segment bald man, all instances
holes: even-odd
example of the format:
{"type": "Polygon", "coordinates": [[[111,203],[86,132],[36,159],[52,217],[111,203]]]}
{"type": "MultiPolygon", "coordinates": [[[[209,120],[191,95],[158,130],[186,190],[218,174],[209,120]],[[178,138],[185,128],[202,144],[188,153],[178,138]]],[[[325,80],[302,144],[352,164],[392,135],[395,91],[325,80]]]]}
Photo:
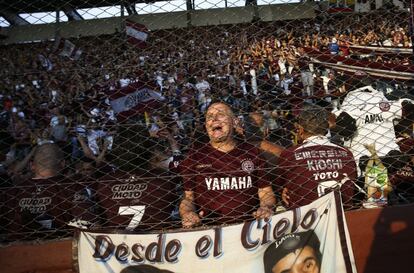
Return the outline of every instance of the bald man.
{"type": "Polygon", "coordinates": [[[272,216],[276,200],[269,180],[266,173],[264,160],[259,156],[260,152],[255,146],[244,142],[240,143],[234,138],[235,128],[239,122],[228,105],[223,103],[214,103],[207,109],[205,126],[210,142],[189,152],[188,157],[180,164],[180,171],[183,178],[184,197],[180,205],[180,214],[184,228],[191,228],[202,223],[211,224],[232,223],[242,221],[252,217],[265,218],[272,216]]]}
{"type": "Polygon", "coordinates": [[[52,238],[69,235],[66,224],[71,218],[70,214],[71,206],[69,200],[71,200],[70,190],[70,186],[65,178],[60,173],[64,165],[63,154],[59,147],[55,144],[46,144],[36,147],[31,166],[34,173],[32,178],[19,183],[19,185],[3,192],[3,194],[10,195],[7,204],[9,210],[14,215],[10,215],[8,224],[10,238],[19,240],[52,238]]]}
{"type": "Polygon", "coordinates": [[[58,176],[60,171],[64,168],[64,162],[63,153],[60,149],[56,144],[45,144],[37,147],[35,152],[32,164],[32,169],[34,173],[33,179],[45,179],[58,176]]]}

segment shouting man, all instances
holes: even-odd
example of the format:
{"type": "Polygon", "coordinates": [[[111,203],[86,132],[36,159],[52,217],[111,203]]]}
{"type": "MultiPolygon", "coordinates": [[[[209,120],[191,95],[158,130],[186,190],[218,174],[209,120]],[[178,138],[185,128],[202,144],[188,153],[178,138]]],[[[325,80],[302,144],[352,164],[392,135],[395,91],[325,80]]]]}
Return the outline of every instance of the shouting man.
{"type": "Polygon", "coordinates": [[[273,215],[275,200],[275,196],[272,190],[271,183],[267,178],[264,160],[259,157],[259,150],[253,145],[246,143],[239,143],[234,137],[234,131],[238,125],[237,120],[229,106],[223,103],[213,103],[206,112],[206,128],[210,141],[203,146],[190,152],[188,156],[181,164],[180,168],[184,183],[184,197],[180,205],[180,212],[183,227],[188,228],[204,223],[214,224],[231,223],[242,221],[252,216],[259,218],[267,218],[273,215]]]}

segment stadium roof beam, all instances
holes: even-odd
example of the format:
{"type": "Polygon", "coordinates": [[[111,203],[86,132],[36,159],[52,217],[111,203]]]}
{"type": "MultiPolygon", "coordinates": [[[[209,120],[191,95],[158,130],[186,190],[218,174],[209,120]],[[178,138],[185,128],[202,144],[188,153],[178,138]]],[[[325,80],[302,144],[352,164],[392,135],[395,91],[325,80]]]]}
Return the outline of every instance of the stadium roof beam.
{"type": "Polygon", "coordinates": [[[188,11],[193,10],[195,10],[195,6],[193,1],[191,0],[186,0],[186,6],[188,11]]]}
{"type": "Polygon", "coordinates": [[[123,5],[127,11],[128,13],[128,15],[133,15],[138,14],[135,7],[135,3],[124,3],[123,5]]]}
{"type": "MultiPolygon", "coordinates": [[[[145,25],[148,29],[153,30],[184,28],[191,26],[233,25],[249,23],[255,20],[267,22],[316,18],[316,14],[315,9],[319,6],[315,3],[302,3],[265,5],[255,9],[253,6],[243,7],[233,7],[203,10],[180,11],[165,13],[132,15],[130,19],[135,22],[145,25]]],[[[63,38],[75,38],[93,36],[118,34],[123,28],[125,18],[119,17],[111,17],[94,20],[87,20],[62,22],[58,25],[54,23],[40,24],[32,24],[23,26],[5,27],[2,32],[8,36],[4,39],[0,40],[0,45],[21,43],[25,43],[33,41],[44,41],[54,39],[58,30],[63,38]]]]}
{"type": "Polygon", "coordinates": [[[245,2],[245,6],[257,6],[257,0],[246,0],[245,2]]]}
{"type": "Polygon", "coordinates": [[[25,25],[29,25],[30,23],[26,20],[24,19],[16,13],[12,11],[6,10],[1,10],[0,8],[0,15],[12,25],[20,25],[18,26],[25,25]]]}
{"type": "Polygon", "coordinates": [[[63,11],[67,17],[69,21],[79,21],[83,20],[83,17],[79,14],[77,10],[71,7],[66,7],[62,9],[64,10],[63,11]]]}
{"type": "Polygon", "coordinates": [[[257,0],[246,0],[245,2],[245,6],[248,7],[252,7],[254,12],[254,16],[253,17],[252,22],[255,22],[260,21],[259,13],[258,9],[257,0]]]}
{"type": "Polygon", "coordinates": [[[101,0],[41,0],[19,1],[5,0],[0,0],[0,11],[7,10],[18,14],[23,13],[50,12],[54,12],[57,10],[62,10],[63,7],[71,7],[74,9],[84,9],[95,8],[120,5],[142,3],[153,3],[162,1],[166,1],[164,0],[101,0]]]}

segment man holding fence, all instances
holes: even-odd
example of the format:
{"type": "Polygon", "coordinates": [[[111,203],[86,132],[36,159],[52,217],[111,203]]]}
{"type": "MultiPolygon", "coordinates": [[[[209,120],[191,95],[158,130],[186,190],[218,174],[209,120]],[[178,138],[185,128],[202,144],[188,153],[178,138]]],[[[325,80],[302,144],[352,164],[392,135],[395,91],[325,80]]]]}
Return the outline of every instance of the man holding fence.
{"type": "Polygon", "coordinates": [[[232,223],[244,220],[253,216],[257,218],[267,218],[273,215],[275,198],[271,185],[264,170],[265,162],[259,156],[259,150],[251,144],[239,143],[234,137],[234,131],[238,125],[237,120],[229,106],[223,103],[213,103],[206,112],[206,128],[210,141],[199,149],[190,151],[189,156],[180,164],[180,171],[183,178],[184,197],[180,205],[180,213],[183,227],[188,228],[198,225],[202,222],[211,224],[232,223]]]}

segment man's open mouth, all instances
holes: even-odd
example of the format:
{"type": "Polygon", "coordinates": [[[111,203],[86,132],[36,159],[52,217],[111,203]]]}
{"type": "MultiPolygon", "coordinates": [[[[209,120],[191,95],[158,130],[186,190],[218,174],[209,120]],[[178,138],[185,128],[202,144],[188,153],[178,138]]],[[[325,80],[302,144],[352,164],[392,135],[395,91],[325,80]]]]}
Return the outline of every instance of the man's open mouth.
{"type": "Polygon", "coordinates": [[[212,128],[212,132],[221,132],[222,130],[222,126],[218,125],[217,126],[213,126],[212,128]]]}

